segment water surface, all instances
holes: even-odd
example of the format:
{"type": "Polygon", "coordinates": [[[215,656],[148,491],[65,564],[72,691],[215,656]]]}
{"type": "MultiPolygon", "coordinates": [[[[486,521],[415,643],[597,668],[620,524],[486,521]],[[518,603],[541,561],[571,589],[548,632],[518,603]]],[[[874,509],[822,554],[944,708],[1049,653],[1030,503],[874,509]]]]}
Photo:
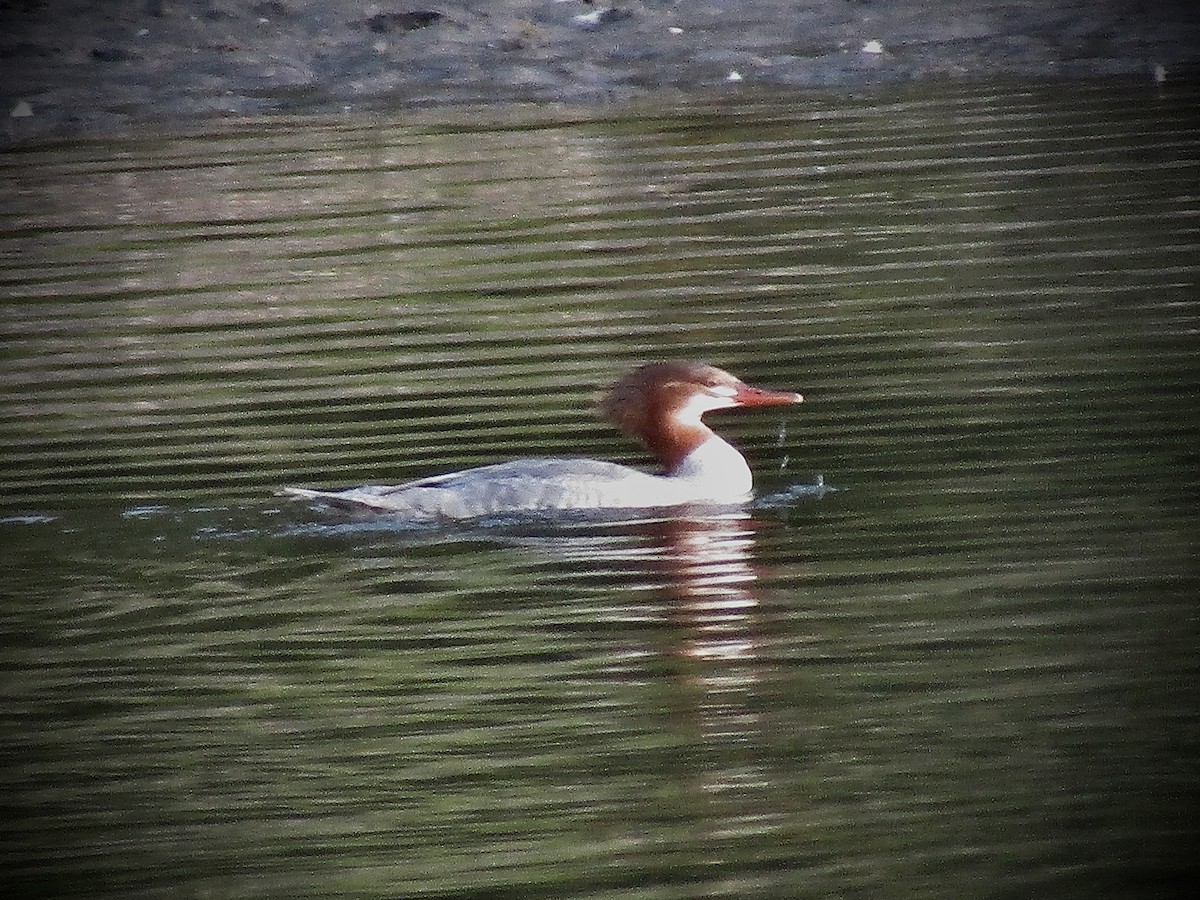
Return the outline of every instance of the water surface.
{"type": "Polygon", "coordinates": [[[236,120],[195,131],[8,151],[0,160],[3,352],[0,356],[0,626],[3,630],[4,868],[28,896],[738,897],[1161,897],[1195,871],[1197,579],[1199,122],[1194,85],[1067,84],[930,85],[870,95],[772,98],[619,111],[461,109],[384,118],[236,120]],[[698,357],[808,398],[799,408],[712,416],[751,458],[764,501],[741,517],[428,530],[340,521],[272,496],[278,486],[387,482],[517,455],[580,453],[645,465],[644,454],[591,417],[592,391],[638,361],[698,357]],[[819,497],[791,491],[821,477],[842,489],[819,497]]]}

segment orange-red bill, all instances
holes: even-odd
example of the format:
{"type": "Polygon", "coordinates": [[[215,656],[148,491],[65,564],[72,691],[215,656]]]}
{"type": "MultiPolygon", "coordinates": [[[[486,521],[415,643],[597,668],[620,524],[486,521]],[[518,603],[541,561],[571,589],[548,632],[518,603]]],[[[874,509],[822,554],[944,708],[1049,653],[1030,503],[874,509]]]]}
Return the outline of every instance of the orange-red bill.
{"type": "Polygon", "coordinates": [[[777,391],[759,388],[743,384],[738,387],[734,400],[741,406],[766,406],[795,404],[803,401],[803,397],[800,393],[777,391]]]}

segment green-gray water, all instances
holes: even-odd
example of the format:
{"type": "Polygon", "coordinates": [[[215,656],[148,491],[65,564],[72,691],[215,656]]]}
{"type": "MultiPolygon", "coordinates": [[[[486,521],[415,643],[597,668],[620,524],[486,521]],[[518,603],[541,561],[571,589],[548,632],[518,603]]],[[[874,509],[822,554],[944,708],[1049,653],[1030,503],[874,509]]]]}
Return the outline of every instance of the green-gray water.
{"type": "Polygon", "coordinates": [[[3,866],[15,896],[564,898],[1161,897],[1196,877],[1198,619],[1200,148],[1195,85],[1070,84],[927,86],[864,96],[779,98],[620,113],[465,109],[381,119],[242,121],[193,132],[10,150],[1,157],[0,582],[3,866]],[[564,452],[643,463],[645,457],[589,414],[591,392],[633,363],[659,357],[704,358],[755,382],[804,392],[804,406],[711,417],[751,458],[765,502],[741,519],[417,531],[343,522],[272,497],[277,486],[385,482],[515,456],[564,452]],[[778,496],[819,476],[842,491],[781,501],[778,496]]]}

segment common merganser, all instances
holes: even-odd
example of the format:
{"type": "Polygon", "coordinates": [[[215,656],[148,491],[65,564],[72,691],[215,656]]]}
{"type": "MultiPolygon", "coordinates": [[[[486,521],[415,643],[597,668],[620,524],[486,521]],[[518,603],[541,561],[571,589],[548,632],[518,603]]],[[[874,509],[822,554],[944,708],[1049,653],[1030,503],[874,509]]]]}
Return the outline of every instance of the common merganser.
{"type": "Polygon", "coordinates": [[[741,453],[711,430],[701,419],[709,411],[728,408],[795,404],[803,401],[801,394],[755,388],[719,368],[696,362],[657,362],[636,368],[619,379],[599,400],[597,412],[623,432],[640,440],[662,463],[664,474],[651,474],[611,462],[572,458],[539,458],[510,461],[416,480],[398,485],[371,485],[340,491],[287,488],[282,493],[330,507],[373,513],[393,514],[419,520],[468,519],[518,512],[602,509],[646,509],[695,505],[735,506],[751,499],[753,474],[741,453]]]}

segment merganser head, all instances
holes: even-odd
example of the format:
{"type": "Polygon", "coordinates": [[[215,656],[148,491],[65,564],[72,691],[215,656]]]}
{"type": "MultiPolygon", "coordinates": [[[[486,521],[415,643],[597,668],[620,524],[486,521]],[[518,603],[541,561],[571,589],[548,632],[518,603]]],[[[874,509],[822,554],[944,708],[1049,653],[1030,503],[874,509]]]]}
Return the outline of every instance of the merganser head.
{"type": "Polygon", "coordinates": [[[700,418],[712,410],[737,407],[787,405],[802,402],[803,397],[798,393],[767,390],[751,386],[722,369],[698,362],[673,361],[647,364],[626,373],[599,399],[598,408],[600,415],[624,432],[641,440],[660,460],[670,473],[688,453],[714,435],[700,418]]]}

